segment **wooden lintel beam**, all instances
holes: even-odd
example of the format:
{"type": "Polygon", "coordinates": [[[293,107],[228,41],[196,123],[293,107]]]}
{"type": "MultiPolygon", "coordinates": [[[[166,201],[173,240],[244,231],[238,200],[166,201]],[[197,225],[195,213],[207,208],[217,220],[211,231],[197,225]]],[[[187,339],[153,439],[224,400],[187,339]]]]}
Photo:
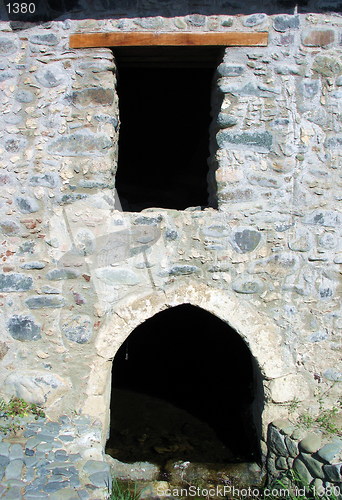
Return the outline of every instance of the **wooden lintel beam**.
{"type": "Polygon", "coordinates": [[[221,32],[217,33],[207,32],[173,32],[165,33],[143,32],[111,32],[109,33],[79,33],[70,35],[69,42],[70,48],[80,48],[138,46],[267,46],[268,40],[268,32],[221,32]]]}

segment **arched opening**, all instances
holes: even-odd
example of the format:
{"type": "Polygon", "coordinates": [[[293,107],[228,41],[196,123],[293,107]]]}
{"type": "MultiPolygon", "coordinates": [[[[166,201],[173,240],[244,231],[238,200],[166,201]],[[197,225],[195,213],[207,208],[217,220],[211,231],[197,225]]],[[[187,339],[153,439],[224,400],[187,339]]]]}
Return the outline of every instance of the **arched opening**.
{"type": "Polygon", "coordinates": [[[183,304],[160,312],[136,327],[119,349],[113,360],[110,437],[107,443],[107,453],[124,462],[149,461],[163,465],[168,460],[189,460],[199,462],[225,462],[256,461],[261,457],[259,448],[263,394],[261,379],[257,366],[246,344],[234,329],[212,314],[190,304],[183,304]]]}

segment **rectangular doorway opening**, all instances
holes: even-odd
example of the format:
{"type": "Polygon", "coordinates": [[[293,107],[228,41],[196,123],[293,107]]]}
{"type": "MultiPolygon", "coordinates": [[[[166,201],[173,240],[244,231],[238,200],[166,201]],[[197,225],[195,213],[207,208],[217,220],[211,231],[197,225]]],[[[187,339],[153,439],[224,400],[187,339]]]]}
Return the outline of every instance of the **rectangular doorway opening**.
{"type": "Polygon", "coordinates": [[[211,100],[215,70],[223,57],[223,47],[117,47],[114,51],[118,72],[118,90],[120,117],[119,152],[115,186],[124,211],[138,212],[147,208],[161,208],[183,210],[189,207],[200,206],[204,208],[208,206],[208,164],[210,137],[209,128],[211,121],[211,100]]]}

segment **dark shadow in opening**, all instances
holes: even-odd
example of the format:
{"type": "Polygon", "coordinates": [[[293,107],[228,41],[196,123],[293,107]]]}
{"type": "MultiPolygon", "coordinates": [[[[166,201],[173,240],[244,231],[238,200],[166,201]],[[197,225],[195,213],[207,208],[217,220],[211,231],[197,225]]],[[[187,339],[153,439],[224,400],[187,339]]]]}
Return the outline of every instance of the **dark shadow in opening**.
{"type": "Polygon", "coordinates": [[[118,69],[118,89],[120,116],[119,150],[118,169],[116,175],[115,185],[124,211],[137,211],[153,207],[182,210],[192,206],[208,207],[207,174],[208,176],[210,106],[213,76],[222,52],[222,48],[194,48],[143,47],[114,49],[114,53],[118,69]]]}
{"type": "Polygon", "coordinates": [[[160,312],[137,327],[119,349],[114,359],[112,377],[111,422],[110,438],[107,443],[107,453],[124,462],[142,461],[146,460],[163,465],[169,460],[185,460],[217,463],[247,461],[258,461],[260,457],[261,414],[263,407],[263,390],[260,372],[247,346],[238,334],[224,322],[200,308],[186,304],[160,312]]]}

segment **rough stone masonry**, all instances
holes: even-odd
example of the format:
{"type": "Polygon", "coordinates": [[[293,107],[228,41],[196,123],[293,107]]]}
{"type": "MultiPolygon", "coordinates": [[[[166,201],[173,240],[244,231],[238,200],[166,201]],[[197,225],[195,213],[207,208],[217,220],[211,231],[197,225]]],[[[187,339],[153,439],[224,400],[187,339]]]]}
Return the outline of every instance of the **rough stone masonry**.
{"type": "MultiPolygon", "coordinates": [[[[130,10],[119,9],[110,16],[101,16],[101,2],[93,18],[79,19],[72,16],[41,24],[0,23],[0,208],[1,305],[0,376],[1,396],[8,398],[14,395],[42,405],[51,419],[77,412],[97,419],[103,426],[96,459],[101,455],[108,433],[111,364],[117,349],[137,325],[165,308],[188,302],[211,312],[236,329],[249,347],[263,379],[262,451],[266,457],[267,428],[272,420],[309,413],[315,418],[323,408],[334,408],[341,393],[341,250],[342,67],[342,17],[338,11],[325,13],[225,15],[223,2],[217,2],[217,15],[204,4],[181,15],[173,14],[171,2],[163,2],[162,8],[147,0],[130,10]],[[190,207],[183,211],[152,208],[139,213],[122,213],[115,202],[115,177],[120,129],[115,61],[110,48],[69,49],[69,36],[74,32],[172,31],[177,32],[268,31],[268,47],[229,47],[218,66],[213,91],[209,188],[211,208],[190,207]]],[[[308,459],[302,463],[310,478],[339,483],[337,467],[326,476],[316,475],[308,459]]],[[[277,455],[298,459],[282,448],[277,455]]],[[[291,462],[278,461],[280,471],[291,462]]],[[[272,444],[273,462],[278,447],[272,444]]]]}

